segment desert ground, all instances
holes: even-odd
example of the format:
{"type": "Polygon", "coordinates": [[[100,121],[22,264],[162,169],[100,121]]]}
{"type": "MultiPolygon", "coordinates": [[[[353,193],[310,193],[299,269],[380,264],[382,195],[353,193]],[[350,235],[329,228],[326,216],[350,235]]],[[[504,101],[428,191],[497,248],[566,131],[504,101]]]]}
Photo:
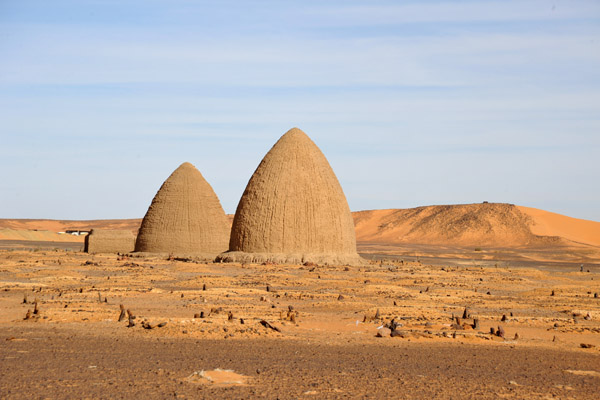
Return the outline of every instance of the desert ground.
{"type": "Polygon", "coordinates": [[[359,253],[369,261],[363,266],[209,263],[186,258],[82,253],[82,238],[55,233],[71,228],[101,227],[136,230],[141,220],[83,221],[0,220],[0,397],[5,398],[245,398],[549,398],[598,399],[600,383],[600,223],[575,219],[534,209],[502,207],[492,213],[483,204],[474,210],[446,209],[377,210],[354,213],[359,253]]]}

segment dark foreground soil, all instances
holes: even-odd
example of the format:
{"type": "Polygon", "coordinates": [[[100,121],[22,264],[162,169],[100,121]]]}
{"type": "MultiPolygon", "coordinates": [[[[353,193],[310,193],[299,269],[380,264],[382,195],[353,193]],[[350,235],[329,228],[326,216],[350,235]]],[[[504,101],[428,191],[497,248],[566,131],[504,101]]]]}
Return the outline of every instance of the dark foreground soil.
{"type": "Polygon", "coordinates": [[[74,328],[38,325],[29,327],[0,327],[0,397],[13,399],[52,398],[376,398],[444,398],[452,399],[473,398],[560,398],[597,399],[600,392],[600,376],[583,372],[597,370],[600,364],[600,355],[578,352],[532,348],[522,348],[506,345],[491,346],[398,341],[396,345],[327,344],[277,338],[245,340],[205,340],[174,338],[113,337],[107,332],[85,332],[74,328]],[[231,369],[250,378],[248,386],[218,387],[190,382],[186,378],[198,370],[231,369]]]}

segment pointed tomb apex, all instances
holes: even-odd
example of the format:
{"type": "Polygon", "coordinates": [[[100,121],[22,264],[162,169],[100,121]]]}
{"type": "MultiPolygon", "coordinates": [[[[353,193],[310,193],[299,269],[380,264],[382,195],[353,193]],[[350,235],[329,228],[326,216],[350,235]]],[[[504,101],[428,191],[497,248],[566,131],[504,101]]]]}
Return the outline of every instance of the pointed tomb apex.
{"type": "Polygon", "coordinates": [[[364,261],[357,254],[353,219],[343,191],[328,161],[320,150],[302,130],[294,128],[284,134],[266,155],[252,176],[238,205],[233,224],[228,251],[217,258],[222,261],[298,263],[310,262],[334,264],[360,264],[364,261]]]}
{"type": "Polygon", "coordinates": [[[181,254],[215,256],[226,249],[229,236],[229,222],[217,197],[212,188],[197,169],[191,164],[187,162],[177,168],[163,184],[155,196],[142,222],[136,242],[135,251],[140,252],[181,254]]]}

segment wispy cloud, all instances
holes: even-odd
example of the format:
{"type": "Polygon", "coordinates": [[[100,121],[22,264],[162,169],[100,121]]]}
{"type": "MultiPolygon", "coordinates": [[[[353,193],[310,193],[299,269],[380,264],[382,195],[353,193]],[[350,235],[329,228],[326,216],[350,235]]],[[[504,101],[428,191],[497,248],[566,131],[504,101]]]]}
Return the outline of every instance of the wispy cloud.
{"type": "Polygon", "coordinates": [[[385,1],[226,2],[158,1],[60,1],[52,2],[3,2],[0,7],[0,108],[1,127],[0,168],[20,171],[1,182],[3,216],[84,218],[141,216],[160,182],[183,160],[194,162],[214,186],[228,212],[233,212],[244,185],[262,156],[282,133],[294,125],[304,128],[328,156],[342,182],[353,208],[384,208],[497,199],[600,220],[600,215],[587,199],[600,197],[600,189],[587,183],[600,174],[593,155],[600,151],[600,11],[597,1],[445,1],[399,2],[385,1]],[[92,193],[97,200],[67,205],[60,195],[72,191],[92,193]],[[547,196],[553,187],[579,188],[580,195],[574,200],[567,190],[547,196]],[[119,205],[110,200],[116,192],[127,195],[128,203],[119,205]],[[55,199],[40,205],[38,200],[55,187],[55,199]]]}

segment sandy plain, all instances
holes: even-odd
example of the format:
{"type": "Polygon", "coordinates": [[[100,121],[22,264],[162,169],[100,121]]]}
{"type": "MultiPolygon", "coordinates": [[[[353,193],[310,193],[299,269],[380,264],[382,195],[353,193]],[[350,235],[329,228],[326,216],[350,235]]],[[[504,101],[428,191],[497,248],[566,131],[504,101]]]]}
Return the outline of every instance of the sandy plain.
{"type": "Polygon", "coordinates": [[[76,242],[8,239],[0,243],[0,397],[5,398],[351,398],[554,398],[597,399],[600,388],[600,261],[596,245],[560,240],[544,246],[489,246],[481,248],[445,244],[361,241],[357,250],[371,262],[364,266],[217,264],[147,256],[137,257],[112,254],[84,254],[76,242]],[[377,337],[378,328],[395,320],[398,336],[377,337]],[[127,318],[119,321],[121,303],[135,315],[132,328],[127,318]],[[490,328],[504,328],[504,338],[490,334],[490,328]],[[39,312],[33,314],[36,298],[39,312]],[[462,319],[466,307],[470,317],[462,319]]]}

